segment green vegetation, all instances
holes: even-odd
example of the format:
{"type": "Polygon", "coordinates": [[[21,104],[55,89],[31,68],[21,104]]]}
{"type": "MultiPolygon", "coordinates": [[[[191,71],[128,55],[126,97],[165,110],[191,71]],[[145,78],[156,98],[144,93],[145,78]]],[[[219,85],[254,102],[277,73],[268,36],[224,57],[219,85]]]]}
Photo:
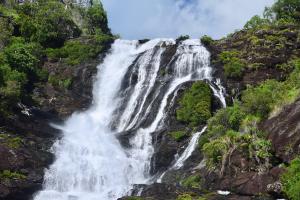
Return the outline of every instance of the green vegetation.
{"type": "Polygon", "coordinates": [[[130,197],[126,198],[126,200],[143,200],[143,198],[139,197],[130,197]]]}
{"type": "Polygon", "coordinates": [[[197,126],[197,125],[205,123],[211,116],[211,107],[212,101],[211,97],[212,95],[210,87],[205,83],[200,81],[194,83],[191,88],[186,91],[183,95],[179,102],[180,106],[180,108],[176,110],[177,118],[177,120],[187,123],[191,126],[197,126]]]}
{"type": "Polygon", "coordinates": [[[0,179],[6,179],[13,180],[11,179],[18,180],[26,179],[26,176],[18,172],[12,172],[9,170],[5,170],[1,172],[0,173],[0,179]]]}
{"type": "Polygon", "coordinates": [[[190,39],[190,36],[188,35],[183,35],[179,36],[176,40],[176,44],[180,44],[179,43],[188,39],[190,39]]]}
{"type": "Polygon", "coordinates": [[[19,137],[14,137],[10,135],[4,134],[0,134],[0,142],[3,143],[10,148],[14,149],[18,149],[22,144],[22,139],[19,137]]]}
{"type": "Polygon", "coordinates": [[[13,26],[10,22],[9,24],[9,20],[5,18],[1,18],[0,16],[0,31],[1,29],[0,36],[0,49],[1,49],[5,46],[9,44],[10,38],[12,36],[13,32],[13,26]]]}
{"type": "Polygon", "coordinates": [[[212,140],[208,143],[204,144],[202,149],[204,154],[207,158],[206,164],[208,168],[212,170],[219,169],[222,176],[226,165],[230,165],[230,158],[234,151],[240,151],[247,154],[250,159],[255,159],[258,165],[268,168],[269,166],[269,158],[271,155],[270,150],[271,152],[271,142],[267,140],[259,138],[257,135],[246,134],[242,134],[232,130],[230,130],[225,133],[227,134],[212,140]]]}
{"type": "Polygon", "coordinates": [[[245,111],[251,114],[261,118],[265,118],[269,116],[270,112],[275,112],[281,109],[283,106],[293,102],[299,96],[300,88],[300,83],[298,78],[300,74],[300,60],[298,59],[290,62],[289,64],[289,68],[293,68],[294,70],[287,79],[286,81],[280,82],[273,80],[267,80],[262,84],[256,87],[250,87],[245,91],[243,92],[242,99],[245,111]]]}
{"type": "Polygon", "coordinates": [[[298,77],[300,76],[300,60],[294,60],[288,63],[290,68],[293,68],[294,70],[285,81],[281,82],[273,80],[268,80],[257,86],[253,86],[249,87],[242,93],[241,102],[236,101],[232,106],[218,111],[208,122],[207,134],[198,142],[207,159],[207,166],[213,170],[218,169],[222,175],[225,167],[227,165],[233,152],[238,151],[242,152],[255,162],[260,168],[267,169],[269,165],[269,161],[271,156],[271,145],[270,141],[266,140],[263,132],[259,131],[257,126],[260,121],[269,117],[273,113],[279,110],[285,105],[294,101],[300,95],[300,82],[298,77]]]}
{"type": "Polygon", "coordinates": [[[202,39],[200,39],[202,44],[206,46],[207,46],[213,43],[214,40],[209,36],[205,35],[200,38],[202,39]]]}
{"type": "Polygon", "coordinates": [[[81,63],[87,60],[92,58],[96,58],[99,53],[103,51],[104,46],[108,43],[110,43],[114,38],[111,36],[105,35],[101,34],[103,35],[91,36],[86,38],[86,42],[77,40],[73,40],[67,41],[63,47],[58,49],[48,48],[47,51],[47,56],[51,59],[56,60],[63,59],[67,64],[72,65],[76,65],[81,63]]]}
{"type": "Polygon", "coordinates": [[[59,2],[55,0],[45,1],[41,0],[33,3],[27,2],[22,5],[16,5],[16,9],[19,16],[16,20],[20,27],[21,35],[25,38],[30,41],[37,41],[45,47],[59,47],[63,45],[66,40],[80,35],[80,30],[74,22],[71,17],[71,13],[69,9],[65,9],[64,4],[59,2]]]}
{"type": "Polygon", "coordinates": [[[181,194],[183,195],[179,195],[176,199],[177,200],[193,200],[192,196],[189,194],[181,194]]]}
{"type": "Polygon", "coordinates": [[[87,9],[87,27],[89,31],[89,34],[93,34],[91,35],[98,34],[105,34],[110,32],[110,31],[107,25],[108,25],[108,22],[106,13],[100,1],[94,1],[93,5],[87,9]]]}
{"type": "Polygon", "coordinates": [[[0,36],[0,114],[9,115],[16,103],[25,100],[29,100],[31,93],[37,85],[48,82],[56,87],[69,89],[72,83],[72,77],[63,77],[62,73],[57,75],[52,73],[49,77],[47,70],[43,69],[43,65],[46,60],[57,62],[62,62],[66,65],[76,65],[96,57],[100,53],[115,39],[111,34],[108,27],[106,14],[100,1],[94,1],[93,5],[89,7],[81,7],[71,4],[66,6],[62,1],[54,0],[47,1],[43,0],[39,0],[32,2],[26,1],[25,3],[19,4],[14,1],[9,2],[9,4],[0,4],[0,27],[1,31],[0,36]],[[75,11],[79,11],[79,17],[74,15],[75,11]],[[84,36],[78,37],[84,32],[84,36]]]}
{"type": "Polygon", "coordinates": [[[193,194],[193,195],[186,193],[180,195],[175,199],[178,200],[206,200],[206,198],[202,197],[200,197],[196,195],[193,194]]]}
{"type": "Polygon", "coordinates": [[[48,79],[48,81],[52,86],[56,87],[65,88],[63,89],[68,89],[70,88],[72,84],[72,80],[70,78],[66,78],[56,75],[50,75],[48,79]]]}
{"type": "Polygon", "coordinates": [[[277,0],[271,7],[267,7],[264,12],[264,16],[262,17],[256,15],[249,20],[245,25],[244,28],[250,30],[256,30],[273,26],[289,24],[298,24],[300,21],[300,0],[277,0]]]}
{"type": "Polygon", "coordinates": [[[182,185],[187,188],[192,188],[199,189],[201,186],[201,176],[197,175],[193,175],[187,178],[182,181],[182,185]]]}
{"type": "Polygon", "coordinates": [[[185,131],[174,131],[169,133],[172,138],[178,142],[182,140],[183,138],[187,137],[187,132],[185,131]]]}
{"type": "Polygon", "coordinates": [[[241,106],[239,103],[235,103],[233,106],[221,109],[211,118],[208,121],[208,127],[207,131],[209,136],[212,137],[216,137],[224,135],[228,130],[231,130],[238,131],[243,118],[245,118],[246,115],[241,108],[241,106]]]}
{"type": "Polygon", "coordinates": [[[300,0],[277,0],[271,7],[267,8],[266,9],[264,14],[266,18],[272,19],[273,21],[284,20],[292,22],[300,22],[300,0]],[[274,17],[275,15],[275,19],[274,17]]]}
{"type": "Polygon", "coordinates": [[[234,78],[238,78],[242,76],[242,73],[245,67],[245,65],[243,61],[239,58],[238,57],[238,52],[234,51],[230,52],[231,51],[223,51],[219,56],[220,59],[224,65],[224,70],[226,77],[234,78]]]}
{"type": "Polygon", "coordinates": [[[244,28],[247,29],[257,29],[265,26],[266,25],[267,25],[271,22],[267,19],[261,18],[260,16],[256,15],[250,19],[245,25],[244,28]]]}
{"type": "Polygon", "coordinates": [[[281,180],[281,181],[283,185],[283,191],[287,196],[288,198],[292,200],[296,200],[300,199],[300,158],[298,157],[291,162],[290,166],[287,167],[287,171],[282,175],[281,180]]]}

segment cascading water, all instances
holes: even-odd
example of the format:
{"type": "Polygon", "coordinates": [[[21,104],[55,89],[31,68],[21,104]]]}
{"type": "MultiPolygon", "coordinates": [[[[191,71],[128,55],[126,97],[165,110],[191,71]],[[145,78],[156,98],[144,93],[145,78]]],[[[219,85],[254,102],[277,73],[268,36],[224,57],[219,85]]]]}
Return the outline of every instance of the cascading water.
{"type": "Polygon", "coordinates": [[[54,144],[53,148],[56,158],[55,162],[46,170],[43,190],[36,194],[34,200],[114,200],[125,195],[133,188],[133,184],[147,184],[152,180],[149,172],[151,158],[154,152],[152,144],[152,133],[162,128],[165,116],[166,108],[170,99],[176,95],[176,91],[180,85],[188,81],[195,80],[211,79],[211,69],[209,65],[209,52],[201,45],[199,40],[186,40],[176,47],[176,52],[167,64],[162,66],[161,58],[167,47],[175,44],[175,40],[155,39],[140,46],[137,41],[117,40],[113,45],[110,53],[98,68],[97,80],[94,85],[94,102],[92,107],[85,112],[73,114],[62,126],[56,126],[63,131],[63,137],[54,144]],[[117,135],[126,131],[131,131],[130,147],[124,149],[117,140],[117,135]],[[159,77],[162,69],[169,72],[163,79],[159,77]]]}

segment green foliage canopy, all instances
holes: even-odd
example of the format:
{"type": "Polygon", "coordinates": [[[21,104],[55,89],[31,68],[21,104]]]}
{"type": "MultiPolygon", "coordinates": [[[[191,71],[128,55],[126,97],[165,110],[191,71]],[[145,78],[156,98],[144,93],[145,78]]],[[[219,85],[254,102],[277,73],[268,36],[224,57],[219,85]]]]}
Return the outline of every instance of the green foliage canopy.
{"type": "Polygon", "coordinates": [[[190,89],[185,92],[179,102],[180,106],[180,108],[176,110],[177,118],[177,120],[190,124],[191,126],[195,126],[201,123],[205,123],[211,116],[211,111],[212,95],[210,87],[205,83],[201,81],[199,81],[194,83],[190,89]]]}

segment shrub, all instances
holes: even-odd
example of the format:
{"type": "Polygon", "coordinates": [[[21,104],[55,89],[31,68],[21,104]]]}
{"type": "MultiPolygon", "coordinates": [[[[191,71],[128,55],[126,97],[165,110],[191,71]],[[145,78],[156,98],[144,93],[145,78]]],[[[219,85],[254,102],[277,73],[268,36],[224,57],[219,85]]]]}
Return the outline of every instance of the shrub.
{"type": "Polygon", "coordinates": [[[268,140],[258,138],[254,137],[255,138],[251,141],[253,142],[249,144],[250,157],[255,157],[257,161],[258,160],[264,160],[270,157],[271,155],[270,150],[271,152],[271,142],[268,140]]]}
{"type": "Polygon", "coordinates": [[[287,171],[281,176],[281,180],[283,187],[283,192],[287,195],[289,199],[293,200],[297,200],[300,199],[300,158],[298,157],[292,161],[289,167],[287,167],[287,171]]]}
{"type": "Polygon", "coordinates": [[[201,185],[201,176],[197,175],[194,175],[190,176],[182,181],[182,185],[187,188],[191,188],[200,189],[201,185]]]}
{"type": "Polygon", "coordinates": [[[26,74],[21,72],[19,72],[10,68],[10,66],[6,64],[2,65],[0,63],[0,110],[1,114],[7,113],[8,109],[9,111],[13,105],[20,101],[22,93],[22,90],[24,86],[27,82],[26,74]]]}
{"type": "Polygon", "coordinates": [[[245,29],[256,29],[261,27],[265,25],[269,25],[270,23],[271,22],[267,19],[261,18],[260,16],[256,15],[250,19],[244,26],[245,29]]]}
{"type": "Polygon", "coordinates": [[[8,147],[13,149],[17,149],[21,146],[22,142],[22,139],[19,137],[12,137],[9,135],[4,134],[0,134],[0,141],[3,140],[3,143],[7,145],[8,147]]]}
{"type": "Polygon", "coordinates": [[[209,138],[213,138],[218,137],[223,135],[229,130],[233,130],[238,131],[241,123],[243,119],[246,115],[242,109],[240,104],[238,103],[233,103],[235,104],[231,107],[224,108],[219,110],[218,111],[213,117],[208,120],[208,126],[207,133],[209,138]]]}
{"type": "Polygon", "coordinates": [[[259,132],[258,127],[258,123],[262,120],[258,117],[253,115],[247,115],[242,121],[240,127],[241,128],[239,128],[242,133],[257,134],[259,132]]]}
{"type": "Polygon", "coordinates": [[[113,38],[109,36],[105,35],[96,35],[85,41],[74,40],[66,42],[64,46],[62,48],[56,49],[50,48],[46,49],[47,55],[50,59],[55,59],[64,58],[64,60],[67,64],[72,65],[76,65],[81,63],[87,60],[92,58],[96,58],[101,51],[105,48],[106,48],[106,44],[110,42],[113,38]]]}
{"type": "Polygon", "coordinates": [[[208,134],[203,134],[205,135],[202,135],[198,141],[198,146],[201,151],[202,149],[204,144],[208,143],[210,141],[209,138],[208,134]]]}
{"type": "Polygon", "coordinates": [[[202,36],[200,40],[201,40],[201,42],[203,45],[207,46],[213,43],[215,41],[209,36],[206,35],[202,36]]]}
{"type": "Polygon", "coordinates": [[[0,17],[0,31],[1,29],[0,36],[0,50],[6,46],[8,43],[9,45],[10,37],[12,36],[13,30],[14,29],[12,24],[8,22],[10,21],[9,20],[5,18],[0,17]]]}
{"type": "Polygon", "coordinates": [[[180,108],[176,110],[177,118],[177,120],[187,123],[188,123],[192,126],[195,126],[201,123],[205,123],[211,116],[211,102],[212,104],[211,96],[212,96],[210,87],[205,83],[200,81],[199,82],[195,82],[190,89],[185,92],[180,100],[179,99],[180,108]]]}
{"type": "Polygon", "coordinates": [[[223,51],[219,56],[220,60],[222,61],[224,65],[224,69],[225,75],[226,77],[237,78],[241,77],[243,70],[245,67],[245,65],[243,61],[236,56],[238,56],[238,52],[234,51],[223,51]]]}
{"type": "Polygon", "coordinates": [[[243,107],[245,108],[246,112],[254,115],[263,119],[266,118],[271,111],[275,102],[279,97],[280,91],[280,83],[274,80],[269,80],[256,87],[249,87],[243,92],[242,97],[243,107]]]}
{"type": "Polygon", "coordinates": [[[66,89],[70,89],[70,88],[72,84],[72,79],[70,78],[61,78],[60,76],[54,75],[50,75],[48,78],[48,82],[54,86],[54,87],[58,87],[66,89]]]}
{"type": "MultiPolygon", "coordinates": [[[[29,14],[30,19],[28,22],[28,18],[24,17],[20,22],[21,26],[21,31],[25,37],[30,37],[29,39],[33,41],[37,41],[46,47],[59,47],[63,45],[65,40],[70,39],[68,38],[76,37],[80,35],[80,30],[73,21],[71,17],[71,13],[65,9],[64,4],[58,1],[51,0],[49,1],[40,1],[37,3],[38,7],[37,11],[31,17],[29,14]]],[[[28,14],[27,12],[23,11],[24,14],[28,14]]],[[[22,10],[22,8],[19,9],[22,10]]]]}
{"type": "Polygon", "coordinates": [[[90,34],[96,34],[105,33],[110,34],[110,30],[108,27],[108,23],[107,16],[105,10],[104,10],[101,2],[99,1],[98,1],[92,5],[92,6],[88,8],[87,12],[88,30],[90,34]]]}
{"type": "Polygon", "coordinates": [[[192,196],[189,194],[181,194],[183,195],[179,195],[176,199],[177,200],[193,200],[192,196]]]}
{"type": "Polygon", "coordinates": [[[225,75],[226,77],[237,78],[241,77],[242,73],[243,70],[245,66],[244,65],[241,61],[241,60],[237,58],[233,58],[230,62],[226,63],[224,66],[225,75]]]}
{"type": "Polygon", "coordinates": [[[179,36],[176,40],[176,44],[178,44],[183,41],[186,40],[190,39],[190,36],[188,35],[183,35],[179,36]]]}
{"type": "Polygon", "coordinates": [[[43,55],[43,51],[40,45],[36,43],[25,43],[23,39],[21,38],[14,38],[11,44],[6,48],[4,50],[7,62],[10,66],[13,69],[26,74],[29,81],[34,82],[39,80],[44,77],[39,76],[42,75],[41,72],[40,64],[40,60],[43,55]]]}
{"type": "Polygon", "coordinates": [[[247,154],[249,158],[256,162],[257,166],[264,166],[265,168],[269,167],[269,158],[272,156],[271,151],[271,142],[267,140],[259,138],[255,135],[246,134],[242,134],[236,131],[228,130],[225,135],[212,140],[208,143],[203,146],[202,150],[204,154],[207,159],[206,166],[211,170],[219,169],[221,175],[224,173],[225,167],[230,161],[231,154],[235,151],[240,151],[247,154]]]}
{"type": "Polygon", "coordinates": [[[207,158],[206,165],[210,170],[214,170],[220,167],[224,167],[225,163],[225,162],[228,158],[226,157],[230,156],[228,153],[230,150],[236,148],[237,144],[235,143],[239,136],[239,133],[231,130],[226,132],[228,133],[227,134],[210,141],[210,142],[203,145],[203,149],[202,150],[206,158],[207,158]]]}
{"type": "Polygon", "coordinates": [[[187,136],[187,133],[184,131],[174,131],[169,133],[171,137],[175,140],[179,142],[180,141],[187,136]]]}

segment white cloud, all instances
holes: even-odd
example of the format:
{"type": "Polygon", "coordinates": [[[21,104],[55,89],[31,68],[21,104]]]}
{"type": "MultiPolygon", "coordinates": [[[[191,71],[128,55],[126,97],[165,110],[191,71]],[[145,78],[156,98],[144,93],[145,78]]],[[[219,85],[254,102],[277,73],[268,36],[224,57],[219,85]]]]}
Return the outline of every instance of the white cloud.
{"type": "Polygon", "coordinates": [[[183,34],[187,34],[195,38],[197,38],[205,34],[218,38],[232,32],[236,29],[242,28],[246,21],[250,19],[253,15],[262,13],[265,6],[271,5],[275,0],[190,0],[186,4],[187,0],[102,0],[104,6],[108,13],[110,26],[113,32],[122,36],[122,38],[131,39],[151,38],[162,37],[176,37],[183,34]]]}

